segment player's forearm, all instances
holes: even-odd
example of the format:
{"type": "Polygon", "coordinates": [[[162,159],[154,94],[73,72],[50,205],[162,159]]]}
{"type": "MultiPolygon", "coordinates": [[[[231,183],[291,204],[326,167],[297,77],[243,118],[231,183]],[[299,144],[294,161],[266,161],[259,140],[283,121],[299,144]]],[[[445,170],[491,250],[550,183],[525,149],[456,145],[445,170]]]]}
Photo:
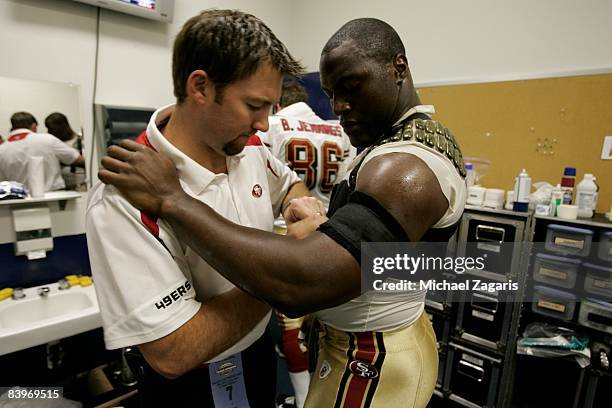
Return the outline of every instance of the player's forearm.
{"type": "Polygon", "coordinates": [[[315,233],[302,241],[233,224],[217,214],[205,204],[183,193],[162,205],[161,217],[168,221],[187,244],[224,276],[238,286],[260,298],[289,315],[298,315],[340,304],[358,295],[360,290],[360,277],[359,266],[349,253],[322,233],[315,233]]]}
{"type": "Polygon", "coordinates": [[[168,378],[176,378],[220,354],[235,344],[255,327],[270,309],[268,305],[237,289],[234,289],[205,302],[196,315],[176,331],[161,339],[139,346],[151,366],[162,375],[168,378]]]}

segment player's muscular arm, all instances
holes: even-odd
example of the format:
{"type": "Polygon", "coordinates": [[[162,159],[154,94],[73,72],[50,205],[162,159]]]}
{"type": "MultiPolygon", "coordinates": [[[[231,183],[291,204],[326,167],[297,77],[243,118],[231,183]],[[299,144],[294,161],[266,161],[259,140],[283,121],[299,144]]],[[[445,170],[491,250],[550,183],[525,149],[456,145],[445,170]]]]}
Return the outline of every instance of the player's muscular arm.
{"type": "Polygon", "coordinates": [[[443,216],[448,207],[448,201],[442,192],[437,179],[429,167],[419,157],[405,153],[390,153],[373,158],[365,164],[358,177],[356,189],[372,196],[400,223],[412,242],[419,240],[427,230],[443,216]]]}
{"type": "MultiPolygon", "coordinates": [[[[123,150],[116,149],[111,152],[118,159],[104,158],[103,163],[107,170],[99,173],[102,181],[115,185],[132,204],[146,212],[160,216],[169,222],[186,243],[218,271],[237,286],[263,299],[289,316],[299,316],[312,311],[330,307],[346,302],[360,294],[360,266],[348,251],[323,233],[317,231],[301,241],[233,224],[216,213],[209,207],[185,193],[178,182],[174,165],[165,156],[137,144],[126,143],[123,150]]],[[[373,159],[363,166],[358,180],[357,189],[373,196],[394,215],[412,240],[417,240],[444,213],[446,201],[440,190],[434,175],[420,159],[406,154],[393,154],[373,159]]]]}
{"type": "Polygon", "coordinates": [[[148,363],[159,373],[167,378],[176,378],[206,361],[216,356],[236,343],[250,331],[264,316],[270,310],[268,305],[255,299],[241,290],[236,288],[203,303],[196,315],[178,329],[166,336],[155,341],[139,345],[140,349],[148,363]]]}
{"type": "MultiPolygon", "coordinates": [[[[167,206],[162,214],[175,228],[184,229],[184,235],[189,237],[189,244],[234,283],[261,297],[286,314],[297,315],[340,304],[360,294],[360,272],[358,263],[348,252],[325,234],[315,232],[302,241],[291,241],[285,237],[272,235],[219,222],[203,224],[195,202],[180,201],[167,206]],[[213,242],[211,231],[225,231],[215,236],[223,236],[227,243],[213,242]],[[244,253],[243,258],[234,256],[240,251],[244,253]],[[200,228],[193,227],[199,224],[200,228]]],[[[416,241],[443,215],[447,207],[447,202],[441,191],[436,178],[424,162],[412,155],[397,153],[373,159],[364,166],[357,183],[357,189],[374,197],[393,215],[404,228],[411,240],[416,241]]]]}

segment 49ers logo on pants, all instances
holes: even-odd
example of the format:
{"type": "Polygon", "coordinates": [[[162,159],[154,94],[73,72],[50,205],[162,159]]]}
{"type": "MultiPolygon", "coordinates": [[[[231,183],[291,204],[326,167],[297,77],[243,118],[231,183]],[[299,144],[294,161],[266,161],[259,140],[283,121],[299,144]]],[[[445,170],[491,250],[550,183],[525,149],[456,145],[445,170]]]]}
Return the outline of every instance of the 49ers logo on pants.
{"type": "Polygon", "coordinates": [[[349,368],[352,373],[357,376],[361,378],[368,379],[372,379],[377,378],[379,374],[377,369],[372,365],[363,361],[355,360],[350,363],[349,368]]]}
{"type": "Polygon", "coordinates": [[[254,197],[258,198],[262,196],[263,189],[262,188],[259,184],[255,184],[253,187],[252,192],[253,197],[254,197]]]}

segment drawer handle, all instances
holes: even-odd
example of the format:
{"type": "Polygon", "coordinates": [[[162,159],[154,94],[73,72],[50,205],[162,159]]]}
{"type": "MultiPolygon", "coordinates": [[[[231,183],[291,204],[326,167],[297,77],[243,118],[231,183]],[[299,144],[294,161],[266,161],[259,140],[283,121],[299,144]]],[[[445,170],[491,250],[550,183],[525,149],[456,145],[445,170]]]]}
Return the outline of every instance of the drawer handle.
{"type": "Polygon", "coordinates": [[[476,228],[476,241],[496,242],[500,243],[500,244],[504,242],[505,234],[505,230],[502,228],[479,224],[476,228]]]}
{"type": "Polygon", "coordinates": [[[495,314],[497,313],[499,303],[497,298],[487,296],[477,293],[472,294],[471,304],[473,308],[490,313],[495,314]],[[495,305],[492,307],[487,307],[481,304],[483,303],[492,303],[495,305]],[[480,302],[476,301],[477,298],[480,298],[482,300],[480,302]]]}
{"type": "Polygon", "coordinates": [[[476,380],[479,383],[483,381],[484,375],[484,369],[476,365],[466,361],[462,359],[459,361],[458,372],[466,376],[476,380]]]}

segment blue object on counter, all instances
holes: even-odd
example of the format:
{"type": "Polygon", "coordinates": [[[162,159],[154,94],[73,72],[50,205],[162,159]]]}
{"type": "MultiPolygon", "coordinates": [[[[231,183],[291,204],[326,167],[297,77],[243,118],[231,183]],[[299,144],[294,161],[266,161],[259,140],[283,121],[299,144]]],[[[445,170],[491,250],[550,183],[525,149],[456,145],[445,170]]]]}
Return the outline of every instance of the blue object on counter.
{"type": "Polygon", "coordinates": [[[529,203],[527,202],[520,202],[514,201],[513,204],[513,211],[518,212],[528,212],[529,203]]]}
{"type": "Polygon", "coordinates": [[[27,189],[24,184],[14,181],[0,181],[0,200],[18,199],[22,199],[27,198],[29,193],[27,189]]]}

